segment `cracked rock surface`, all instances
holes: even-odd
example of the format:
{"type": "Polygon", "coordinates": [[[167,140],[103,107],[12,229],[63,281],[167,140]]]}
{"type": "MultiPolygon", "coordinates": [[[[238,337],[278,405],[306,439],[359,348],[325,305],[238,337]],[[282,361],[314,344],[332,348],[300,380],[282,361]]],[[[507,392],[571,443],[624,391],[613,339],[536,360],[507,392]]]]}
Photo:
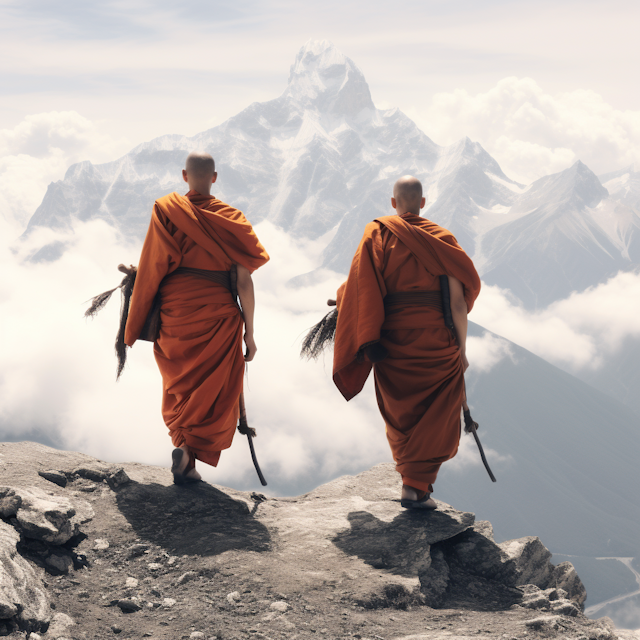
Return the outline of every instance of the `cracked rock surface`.
{"type": "Polygon", "coordinates": [[[168,469],[137,464],[110,465],[78,453],[57,451],[34,443],[0,444],[0,469],[6,489],[0,489],[0,549],[3,571],[0,575],[0,633],[14,638],[89,640],[124,638],[233,640],[254,636],[262,638],[354,638],[358,640],[506,638],[568,638],[598,640],[635,637],[616,630],[608,619],[592,621],[583,616],[584,588],[569,562],[554,567],[545,546],[535,537],[495,544],[490,523],[475,521],[475,516],[439,502],[437,511],[423,513],[404,510],[399,504],[400,482],[392,464],[379,465],[355,477],[345,476],[296,498],[271,498],[207,484],[174,486],[168,469]]]}

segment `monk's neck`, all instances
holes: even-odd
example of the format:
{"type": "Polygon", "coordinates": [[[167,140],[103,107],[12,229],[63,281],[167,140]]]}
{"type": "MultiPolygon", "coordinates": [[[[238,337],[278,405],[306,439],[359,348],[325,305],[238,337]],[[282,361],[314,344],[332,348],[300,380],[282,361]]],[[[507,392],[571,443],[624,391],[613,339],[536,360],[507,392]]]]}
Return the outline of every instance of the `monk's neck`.
{"type": "Polygon", "coordinates": [[[196,186],[189,185],[190,189],[188,195],[199,195],[205,197],[211,197],[211,185],[208,186],[208,188],[204,187],[196,186]]]}

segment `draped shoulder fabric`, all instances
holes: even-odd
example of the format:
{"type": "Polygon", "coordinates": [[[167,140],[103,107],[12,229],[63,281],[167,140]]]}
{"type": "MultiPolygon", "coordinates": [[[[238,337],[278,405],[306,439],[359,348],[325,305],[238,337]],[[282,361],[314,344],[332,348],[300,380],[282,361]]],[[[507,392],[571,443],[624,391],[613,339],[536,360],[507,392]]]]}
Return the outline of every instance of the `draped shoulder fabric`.
{"type": "Polygon", "coordinates": [[[480,280],[471,260],[461,248],[451,233],[430,221],[413,214],[380,218],[368,224],[353,260],[347,281],[338,292],[338,316],[335,340],[333,379],[347,401],[359,393],[373,367],[378,404],[386,424],[387,435],[398,470],[409,485],[429,492],[440,465],[457,453],[460,427],[460,413],[463,391],[463,371],[459,349],[451,333],[445,326],[442,310],[428,306],[410,305],[385,309],[384,296],[401,292],[440,291],[439,275],[453,276],[462,282],[469,312],[480,290],[480,280]],[[378,341],[388,352],[388,357],[374,365],[366,358],[365,348],[378,341]]]}
{"type": "Polygon", "coordinates": [[[161,296],[160,333],[154,345],[154,354],[163,379],[162,413],[175,447],[187,444],[199,459],[215,466],[222,450],[230,447],[238,418],[238,402],[242,387],[244,364],[242,349],[243,318],[229,290],[215,282],[186,273],[165,278],[179,267],[228,272],[233,264],[240,264],[252,272],[267,262],[269,257],[243,213],[213,197],[190,192],[185,196],[173,193],[156,201],[140,259],[125,332],[125,343],[131,347],[137,340],[157,293],[161,296]]]}

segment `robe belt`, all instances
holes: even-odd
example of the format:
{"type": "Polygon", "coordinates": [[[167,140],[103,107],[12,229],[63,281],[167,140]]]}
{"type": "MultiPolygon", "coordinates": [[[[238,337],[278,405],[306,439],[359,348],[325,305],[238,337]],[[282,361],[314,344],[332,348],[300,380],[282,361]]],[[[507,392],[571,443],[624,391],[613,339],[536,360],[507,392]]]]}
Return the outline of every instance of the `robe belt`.
{"type": "Polygon", "coordinates": [[[232,291],[232,282],[231,271],[225,271],[207,270],[195,268],[183,267],[178,267],[176,270],[169,274],[164,279],[164,281],[176,275],[187,274],[206,279],[221,285],[230,291],[232,291]]]}
{"type": "Polygon", "coordinates": [[[385,295],[384,302],[385,312],[395,313],[401,309],[394,309],[390,311],[390,307],[407,306],[425,306],[442,312],[442,300],[440,291],[424,290],[419,290],[415,291],[399,292],[385,295]]]}

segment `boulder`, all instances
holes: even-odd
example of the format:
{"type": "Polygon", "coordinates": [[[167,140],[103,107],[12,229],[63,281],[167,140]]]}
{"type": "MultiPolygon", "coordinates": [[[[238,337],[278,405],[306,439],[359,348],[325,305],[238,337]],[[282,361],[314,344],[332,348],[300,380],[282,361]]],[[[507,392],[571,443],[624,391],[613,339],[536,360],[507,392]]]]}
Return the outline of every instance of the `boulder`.
{"type": "Polygon", "coordinates": [[[474,528],[464,532],[452,540],[448,546],[451,553],[469,573],[498,582],[510,587],[516,585],[518,576],[516,562],[504,552],[501,547],[488,537],[474,528]]]}
{"type": "Polygon", "coordinates": [[[586,590],[571,563],[566,561],[555,567],[550,561],[552,555],[537,537],[526,537],[519,539],[505,541],[499,545],[504,554],[514,562],[517,569],[516,585],[534,585],[542,589],[556,589],[565,591],[568,598],[582,608],[587,596],[586,590]]]}
{"type": "Polygon", "coordinates": [[[68,498],[47,493],[40,489],[33,487],[29,489],[18,489],[21,500],[21,505],[16,514],[17,526],[24,536],[55,545],[62,545],[79,533],[79,524],[93,518],[93,511],[89,504],[82,500],[76,500],[73,504],[68,498]]]}
{"type": "Polygon", "coordinates": [[[574,567],[570,562],[563,562],[553,568],[549,581],[549,586],[555,587],[563,590],[568,594],[568,598],[577,603],[582,609],[587,597],[587,592],[574,567]]]}
{"type": "Polygon", "coordinates": [[[65,488],[68,482],[68,480],[66,476],[63,472],[55,470],[48,470],[44,471],[38,471],[38,475],[46,480],[55,484],[63,488],[65,488]]]}
{"type": "Polygon", "coordinates": [[[0,622],[8,621],[14,623],[20,628],[27,631],[38,631],[45,630],[50,620],[50,609],[43,582],[36,574],[32,566],[23,558],[19,554],[16,547],[19,540],[19,534],[12,526],[0,520],[0,622]]]}
{"type": "Polygon", "coordinates": [[[532,584],[544,589],[548,586],[553,567],[550,561],[552,554],[542,543],[538,537],[531,536],[502,542],[499,546],[506,556],[513,560],[517,569],[517,576],[516,585],[532,584]]]}
{"type": "Polygon", "coordinates": [[[10,518],[15,516],[22,503],[22,499],[16,492],[13,488],[7,487],[0,487],[0,517],[5,518],[10,518]]]}
{"type": "Polygon", "coordinates": [[[440,607],[443,603],[450,579],[450,574],[449,567],[445,559],[443,551],[437,547],[431,548],[431,561],[429,569],[420,575],[420,589],[425,598],[425,604],[434,608],[440,607]]]}

